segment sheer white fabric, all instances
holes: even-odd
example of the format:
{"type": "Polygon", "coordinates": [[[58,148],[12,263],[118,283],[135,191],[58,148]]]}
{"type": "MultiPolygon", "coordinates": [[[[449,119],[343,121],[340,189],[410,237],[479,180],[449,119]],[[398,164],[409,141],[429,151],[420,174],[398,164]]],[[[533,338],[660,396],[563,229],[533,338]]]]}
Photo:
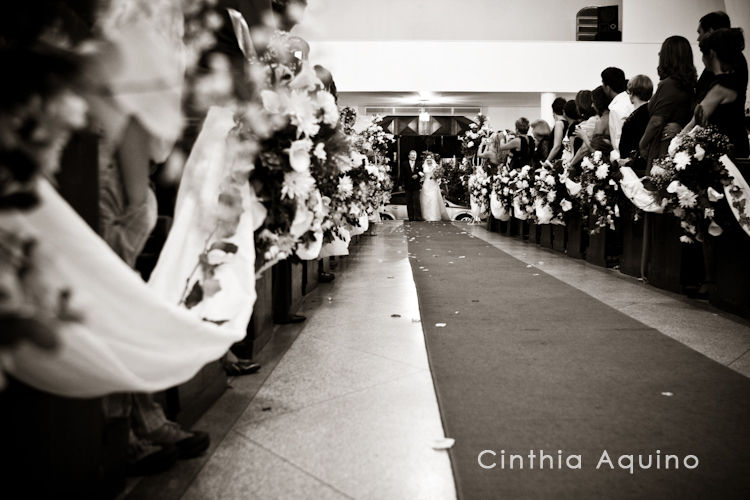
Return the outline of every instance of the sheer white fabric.
{"type": "Polygon", "coordinates": [[[49,183],[42,181],[39,187],[41,202],[38,207],[28,212],[5,213],[0,216],[0,224],[17,232],[35,234],[38,240],[37,271],[49,293],[68,288],[71,293],[71,308],[83,314],[83,321],[62,324],[59,329],[60,348],[53,352],[44,351],[26,343],[10,353],[9,372],[22,381],[43,391],[70,397],[93,397],[115,392],[154,392],[188,381],[205,364],[220,357],[231,344],[241,339],[244,333],[197,320],[191,312],[165,300],[149,289],[139,276],[120,259],[59,195],[49,183]]]}
{"type": "MultiPolygon", "coordinates": [[[[234,125],[233,112],[226,108],[212,107],[186,164],[177,198],[173,225],[149,281],[149,286],[170,304],[179,304],[185,291],[201,276],[195,272],[201,254],[212,240],[221,209],[218,201],[221,191],[231,178],[232,160],[227,141],[228,135],[234,125]]],[[[254,207],[255,198],[247,181],[236,184],[241,191],[243,211],[236,234],[225,241],[236,244],[239,250],[217,268],[215,277],[221,286],[219,292],[204,299],[189,311],[198,318],[223,323],[222,328],[233,330],[233,336],[243,338],[256,299],[255,284],[255,261],[254,234],[257,224],[254,207]]]]}
{"type": "Polygon", "coordinates": [[[420,195],[422,218],[426,221],[431,221],[450,220],[447,213],[440,189],[439,183],[433,176],[437,164],[433,161],[428,160],[423,164],[424,179],[420,195]]]}

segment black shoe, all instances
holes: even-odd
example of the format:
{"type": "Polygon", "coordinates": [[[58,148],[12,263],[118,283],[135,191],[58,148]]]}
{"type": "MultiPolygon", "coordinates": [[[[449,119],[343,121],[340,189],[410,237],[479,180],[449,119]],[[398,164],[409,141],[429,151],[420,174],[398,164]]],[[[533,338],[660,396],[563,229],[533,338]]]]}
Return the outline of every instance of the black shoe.
{"type": "Polygon", "coordinates": [[[137,460],[128,463],[126,471],[128,476],[143,476],[157,474],[165,471],[171,468],[176,462],[179,454],[176,446],[167,444],[167,445],[154,446],[157,450],[144,456],[137,460]]]}
{"type": "Polygon", "coordinates": [[[328,283],[332,282],[335,278],[335,275],[332,273],[321,272],[318,281],[321,283],[328,283]]]}
{"type": "Polygon", "coordinates": [[[227,375],[232,376],[238,376],[250,374],[257,372],[261,368],[260,364],[247,359],[239,359],[235,362],[226,362],[225,360],[223,367],[227,375]]]}
{"type": "Polygon", "coordinates": [[[206,451],[210,445],[210,436],[208,433],[200,431],[190,431],[192,436],[186,438],[176,442],[175,445],[180,459],[186,459],[198,457],[206,451]]]}
{"type": "Polygon", "coordinates": [[[293,314],[295,315],[291,315],[284,319],[278,322],[278,324],[283,324],[300,323],[305,321],[307,317],[300,315],[293,314]]]}

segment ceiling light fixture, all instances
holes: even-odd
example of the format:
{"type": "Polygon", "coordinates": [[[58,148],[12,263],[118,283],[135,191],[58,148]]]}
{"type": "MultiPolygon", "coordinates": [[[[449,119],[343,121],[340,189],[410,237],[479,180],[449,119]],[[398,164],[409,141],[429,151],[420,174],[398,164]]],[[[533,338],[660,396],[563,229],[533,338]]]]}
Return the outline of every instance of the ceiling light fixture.
{"type": "Polygon", "coordinates": [[[430,120],[430,114],[424,109],[426,108],[421,108],[419,116],[419,120],[425,122],[426,122],[430,120]]]}

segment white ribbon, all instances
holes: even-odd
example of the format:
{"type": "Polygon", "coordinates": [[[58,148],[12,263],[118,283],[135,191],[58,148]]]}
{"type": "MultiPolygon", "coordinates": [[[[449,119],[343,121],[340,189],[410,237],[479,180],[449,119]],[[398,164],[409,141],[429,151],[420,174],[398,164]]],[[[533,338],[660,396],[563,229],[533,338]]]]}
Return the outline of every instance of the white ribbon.
{"type": "MultiPolygon", "coordinates": [[[[724,190],[727,201],[735,217],[739,223],[741,216],[750,217],[750,202],[746,203],[744,209],[744,213],[741,213],[738,208],[734,206],[733,201],[738,197],[750,201],[750,186],[739,170],[727,155],[723,155],[719,160],[727,170],[729,174],[733,179],[732,183],[728,186],[724,186],[724,190]],[[739,189],[739,195],[737,196],[732,193],[733,186],[739,189]]],[[[743,230],[750,236],[750,226],[740,224],[743,230]]]]}
{"type": "Polygon", "coordinates": [[[638,208],[646,212],[655,213],[663,213],[664,208],[657,202],[653,192],[646,190],[642,182],[635,173],[632,168],[625,166],[619,168],[622,175],[622,179],[620,183],[623,192],[630,201],[638,208]]]}

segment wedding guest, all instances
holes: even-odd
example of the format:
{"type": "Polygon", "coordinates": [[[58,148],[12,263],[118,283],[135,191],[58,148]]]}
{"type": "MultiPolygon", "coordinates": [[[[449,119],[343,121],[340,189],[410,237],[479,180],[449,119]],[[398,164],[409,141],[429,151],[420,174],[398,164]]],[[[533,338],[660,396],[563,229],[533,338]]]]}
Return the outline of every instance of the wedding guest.
{"type": "Polygon", "coordinates": [[[693,113],[693,100],[697,74],[693,61],[693,54],[689,41],[680,36],[670,36],[663,42],[659,55],[658,71],[660,82],[654,95],[648,103],[649,119],[646,129],[639,143],[640,155],[647,159],[647,167],[649,171],[654,160],[666,154],[671,140],[690,120],[693,113]]]}
{"type": "Polygon", "coordinates": [[[589,142],[593,136],[594,130],[598,121],[599,117],[593,105],[593,101],[592,92],[588,90],[580,90],[576,96],[576,104],[580,119],[579,123],[575,126],[574,131],[575,138],[574,143],[574,153],[576,155],[585,142],[589,142]]]}
{"type": "Polygon", "coordinates": [[[592,106],[596,113],[596,118],[593,129],[590,134],[581,131],[577,137],[581,138],[583,143],[570,163],[571,166],[576,166],[590,153],[597,150],[601,150],[602,145],[607,145],[606,149],[611,150],[611,144],[609,136],[609,105],[611,100],[604,91],[602,86],[599,86],[592,91],[592,106]]]}
{"type": "Polygon", "coordinates": [[[561,158],[563,149],[563,139],[566,135],[569,125],[563,116],[566,99],[559,97],[552,102],[552,109],[555,122],[552,137],[552,146],[545,162],[551,166],[554,161],[561,158]]]}
{"type": "Polygon", "coordinates": [[[626,91],[627,83],[624,72],[619,68],[613,67],[609,67],[601,72],[602,84],[602,88],[611,101],[608,107],[609,111],[609,130],[611,143],[614,151],[619,151],[619,144],[621,133],[622,125],[626,118],[632,113],[634,108],[626,91]]]}
{"type": "MultiPolygon", "coordinates": [[[[700,19],[697,31],[698,35],[697,40],[699,42],[715,30],[730,28],[731,24],[729,16],[724,11],[715,11],[705,15],[700,19]]],[[[714,76],[713,72],[705,66],[696,86],[696,101],[700,102],[708,91],[712,83],[714,76]]],[[[747,75],[747,64],[745,63],[744,68],[739,69],[740,72],[744,71],[744,74],[747,75]]]]}
{"type": "Polygon", "coordinates": [[[649,120],[649,116],[647,103],[653,95],[653,83],[647,75],[637,75],[628,81],[627,92],[635,110],[628,116],[623,124],[619,151],[622,158],[631,158],[631,166],[638,174],[644,175],[646,166],[645,159],[640,156],[639,147],[639,142],[645,131],[649,120]]]}
{"type": "Polygon", "coordinates": [[[534,142],[528,137],[529,123],[528,119],[524,117],[520,117],[515,123],[515,133],[516,137],[512,139],[505,144],[498,146],[499,151],[511,151],[510,166],[511,169],[519,169],[526,165],[530,165],[532,156],[534,149],[534,142]]]}
{"type": "Polygon", "coordinates": [[[546,160],[549,154],[551,147],[551,129],[547,121],[542,119],[538,119],[531,124],[532,135],[535,143],[532,158],[533,165],[535,169],[540,167],[546,160]]]}
{"type": "Polygon", "coordinates": [[[705,96],[696,107],[695,114],[684,130],[689,130],[696,124],[705,126],[712,125],[728,137],[733,147],[732,155],[736,158],[745,158],[750,156],[744,111],[745,95],[748,82],[747,72],[742,70],[747,66],[743,53],[744,41],[742,30],[738,28],[723,29],[712,31],[699,42],[705,66],[715,76],[705,96]]]}
{"type": "Polygon", "coordinates": [[[568,126],[565,137],[563,141],[565,150],[563,156],[563,162],[569,162],[574,156],[576,148],[576,139],[573,135],[576,127],[580,121],[577,105],[575,100],[568,100],[564,107],[563,115],[568,124],[568,126]]]}
{"type": "Polygon", "coordinates": [[[324,90],[332,94],[338,104],[338,100],[337,89],[334,81],[333,76],[329,70],[324,67],[320,65],[315,65],[313,68],[317,76],[321,81],[323,85],[323,90],[324,90]]]}

